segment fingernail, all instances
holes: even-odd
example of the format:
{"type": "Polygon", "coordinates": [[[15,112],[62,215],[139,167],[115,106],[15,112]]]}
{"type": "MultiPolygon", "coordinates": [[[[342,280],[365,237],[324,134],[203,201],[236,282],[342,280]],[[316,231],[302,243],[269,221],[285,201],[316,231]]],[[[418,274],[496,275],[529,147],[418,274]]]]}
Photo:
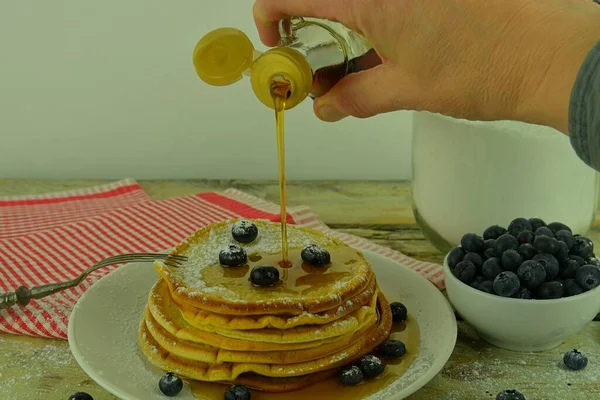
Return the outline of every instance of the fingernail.
{"type": "Polygon", "coordinates": [[[317,116],[324,121],[329,122],[336,122],[348,116],[333,107],[328,105],[324,105],[317,109],[317,116]]]}

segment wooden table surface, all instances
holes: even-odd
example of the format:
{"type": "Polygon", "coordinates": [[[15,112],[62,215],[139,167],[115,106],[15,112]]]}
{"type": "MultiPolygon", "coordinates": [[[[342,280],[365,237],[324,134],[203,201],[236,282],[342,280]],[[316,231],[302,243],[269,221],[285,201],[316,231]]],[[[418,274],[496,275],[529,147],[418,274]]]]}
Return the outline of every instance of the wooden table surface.
{"type": "MultiPolygon", "coordinates": [[[[593,399],[600,398],[600,322],[591,322],[586,329],[559,347],[549,351],[537,353],[518,353],[495,348],[480,340],[477,335],[466,323],[459,321],[459,332],[456,348],[444,369],[423,388],[409,398],[409,400],[463,400],[494,399],[497,392],[504,389],[518,388],[531,400],[593,399]],[[590,363],[584,371],[577,372],[567,371],[559,367],[563,353],[576,347],[589,355],[590,363]]],[[[443,256],[425,240],[418,229],[412,215],[409,183],[404,182],[320,182],[288,183],[288,201],[290,205],[308,205],[332,228],[364,237],[422,260],[441,262],[443,256]]],[[[66,341],[14,336],[0,334],[0,400],[66,400],[75,391],[85,391],[93,395],[95,400],[116,399],[97,385],[81,370],[71,355],[66,341]]],[[[154,199],[163,199],[205,191],[213,191],[233,187],[273,202],[278,202],[277,182],[253,181],[139,181],[144,190],[154,199]]],[[[0,196],[59,191],[105,183],[101,181],[66,181],[0,180],[0,196]]],[[[598,244],[600,232],[595,228],[589,236],[598,244]]]]}

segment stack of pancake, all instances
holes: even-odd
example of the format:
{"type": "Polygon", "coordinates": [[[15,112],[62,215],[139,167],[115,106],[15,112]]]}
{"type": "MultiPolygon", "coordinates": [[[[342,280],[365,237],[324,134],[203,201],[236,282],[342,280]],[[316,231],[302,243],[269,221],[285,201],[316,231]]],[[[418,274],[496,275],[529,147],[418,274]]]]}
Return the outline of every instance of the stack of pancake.
{"type": "Polygon", "coordinates": [[[152,364],[166,371],[171,371],[188,380],[242,384],[254,389],[272,392],[282,392],[300,389],[336,374],[340,368],[357,361],[375,348],[389,336],[392,321],[389,304],[379,289],[373,271],[362,253],[321,232],[296,226],[288,226],[289,264],[281,264],[281,224],[258,220],[251,221],[258,229],[258,235],[251,243],[239,243],[231,236],[235,219],[210,225],[196,232],[176,247],[171,253],[187,256],[189,260],[179,268],[169,267],[159,260],[154,265],[160,277],[151,290],[140,327],[139,340],[144,353],[152,364]],[[253,266],[275,266],[280,272],[279,283],[262,288],[252,284],[249,278],[253,266]],[[247,262],[240,266],[226,267],[219,262],[219,252],[230,245],[242,246],[247,254],[247,262]],[[331,262],[325,265],[315,266],[301,260],[301,250],[312,243],[328,250],[331,262]]]}

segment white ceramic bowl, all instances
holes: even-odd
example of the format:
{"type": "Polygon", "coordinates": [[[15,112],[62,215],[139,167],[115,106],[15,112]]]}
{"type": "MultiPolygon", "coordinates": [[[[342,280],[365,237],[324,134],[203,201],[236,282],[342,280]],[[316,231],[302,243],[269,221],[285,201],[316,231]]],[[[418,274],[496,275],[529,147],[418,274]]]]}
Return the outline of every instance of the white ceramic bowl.
{"type": "Polygon", "coordinates": [[[462,318],[475,328],[482,338],[489,343],[498,347],[515,351],[541,351],[553,348],[559,345],[567,338],[581,331],[600,311],[600,287],[576,296],[557,299],[544,300],[507,298],[482,292],[463,283],[452,274],[448,265],[447,255],[443,265],[447,292],[450,301],[462,318]]]}

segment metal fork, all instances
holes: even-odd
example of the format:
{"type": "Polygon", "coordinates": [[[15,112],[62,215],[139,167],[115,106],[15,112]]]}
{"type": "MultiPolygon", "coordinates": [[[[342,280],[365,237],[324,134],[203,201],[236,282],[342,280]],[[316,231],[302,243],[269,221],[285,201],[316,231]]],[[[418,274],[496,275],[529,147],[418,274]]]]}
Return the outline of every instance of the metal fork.
{"type": "Polygon", "coordinates": [[[165,260],[165,265],[176,268],[180,267],[183,262],[187,261],[187,257],[178,255],[173,255],[157,253],[133,253],[114,256],[106,258],[95,264],[85,271],[78,277],[69,281],[38,286],[29,289],[24,286],[17,288],[15,292],[4,293],[0,293],[0,310],[16,304],[26,306],[33,299],[39,299],[78,285],[91,273],[103,267],[122,263],[137,262],[153,262],[157,260],[165,260]]]}

